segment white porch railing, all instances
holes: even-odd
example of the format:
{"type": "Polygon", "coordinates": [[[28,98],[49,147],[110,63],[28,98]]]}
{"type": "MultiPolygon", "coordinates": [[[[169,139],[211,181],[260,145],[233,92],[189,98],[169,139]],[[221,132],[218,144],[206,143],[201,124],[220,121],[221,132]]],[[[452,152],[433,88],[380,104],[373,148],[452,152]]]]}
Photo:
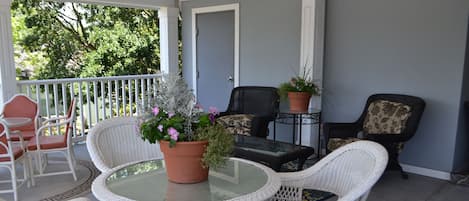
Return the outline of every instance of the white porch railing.
{"type": "Polygon", "coordinates": [[[38,80],[18,81],[17,90],[19,93],[23,93],[37,101],[40,107],[41,116],[45,118],[62,115],[66,114],[71,97],[75,97],[77,101],[77,124],[72,136],[75,141],[83,140],[89,129],[98,122],[110,118],[120,116],[131,116],[138,115],[137,105],[141,104],[144,105],[148,99],[148,92],[157,93],[154,89],[155,85],[162,74],[150,74],[146,75],[140,75],[88,78],[74,78],[66,79],[38,80]]]}

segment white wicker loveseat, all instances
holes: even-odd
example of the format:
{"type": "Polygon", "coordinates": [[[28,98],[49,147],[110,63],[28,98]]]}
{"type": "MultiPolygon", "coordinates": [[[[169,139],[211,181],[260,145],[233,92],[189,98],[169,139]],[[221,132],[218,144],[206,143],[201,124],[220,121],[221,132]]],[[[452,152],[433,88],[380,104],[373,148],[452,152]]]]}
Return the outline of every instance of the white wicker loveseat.
{"type": "Polygon", "coordinates": [[[384,147],[377,143],[369,141],[358,141],[346,145],[337,149],[311,167],[303,171],[287,173],[277,173],[281,178],[282,186],[275,196],[272,200],[281,201],[300,201],[302,197],[302,193],[303,189],[314,189],[333,193],[338,196],[338,201],[366,201],[370,190],[381,176],[385,169],[388,161],[388,154],[384,147]]]}
{"type": "Polygon", "coordinates": [[[142,140],[138,132],[138,126],[137,119],[133,117],[115,117],[117,118],[108,119],[100,122],[92,128],[87,138],[87,148],[93,162],[98,169],[102,172],[108,171],[114,167],[131,162],[163,157],[158,144],[151,144],[147,141],[142,140]]]}

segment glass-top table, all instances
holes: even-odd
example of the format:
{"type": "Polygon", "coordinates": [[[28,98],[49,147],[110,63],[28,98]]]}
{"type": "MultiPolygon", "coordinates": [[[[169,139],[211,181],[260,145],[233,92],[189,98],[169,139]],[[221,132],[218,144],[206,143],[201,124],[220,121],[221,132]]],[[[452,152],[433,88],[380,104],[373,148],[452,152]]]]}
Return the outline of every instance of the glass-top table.
{"type": "Polygon", "coordinates": [[[32,120],[31,118],[21,117],[2,117],[3,121],[6,123],[9,128],[14,128],[22,126],[27,125],[32,122],[32,120]]]}
{"type": "Polygon", "coordinates": [[[179,184],[173,183],[167,180],[164,161],[159,159],[127,164],[115,168],[108,172],[102,174],[93,182],[92,189],[94,196],[100,200],[127,200],[150,201],[184,201],[195,200],[199,201],[240,200],[264,200],[269,198],[275,194],[280,188],[280,180],[276,174],[269,168],[257,163],[237,158],[230,158],[224,166],[215,170],[210,169],[208,181],[195,184],[179,184]]]}
{"type": "Polygon", "coordinates": [[[235,139],[234,156],[247,159],[265,164],[270,167],[276,171],[280,171],[281,165],[290,161],[298,160],[297,170],[301,170],[306,159],[314,153],[314,149],[311,147],[298,145],[261,138],[257,137],[240,135],[235,135],[235,139]]]}

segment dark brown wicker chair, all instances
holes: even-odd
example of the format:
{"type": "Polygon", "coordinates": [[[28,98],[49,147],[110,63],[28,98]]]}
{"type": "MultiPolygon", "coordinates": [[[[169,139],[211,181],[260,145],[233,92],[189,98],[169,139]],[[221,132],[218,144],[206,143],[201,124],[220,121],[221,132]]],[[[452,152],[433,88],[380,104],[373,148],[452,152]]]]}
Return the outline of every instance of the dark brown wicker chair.
{"type": "Polygon", "coordinates": [[[226,127],[230,131],[235,134],[241,134],[259,137],[266,137],[268,134],[268,126],[269,122],[275,120],[278,114],[279,108],[279,96],[277,92],[278,89],[273,87],[247,86],[243,86],[234,88],[231,93],[230,102],[226,111],[221,113],[218,118],[217,121],[226,127]]]}
{"type": "Polygon", "coordinates": [[[403,147],[405,142],[409,140],[415,133],[417,129],[423,112],[425,107],[425,103],[423,99],[414,96],[394,94],[374,94],[369,97],[364,110],[358,120],[352,123],[324,123],[324,133],[327,144],[327,151],[328,153],[338,147],[351,142],[363,139],[374,141],[379,143],[387,149],[389,157],[388,169],[398,169],[404,179],[408,178],[407,174],[403,171],[398,161],[399,154],[403,147]]]}

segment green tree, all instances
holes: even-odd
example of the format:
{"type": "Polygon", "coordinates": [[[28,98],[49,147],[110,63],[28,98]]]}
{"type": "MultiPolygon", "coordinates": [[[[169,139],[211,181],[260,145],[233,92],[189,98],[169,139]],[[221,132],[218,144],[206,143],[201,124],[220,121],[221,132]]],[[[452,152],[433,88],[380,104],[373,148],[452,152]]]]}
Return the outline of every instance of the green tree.
{"type": "Polygon", "coordinates": [[[17,57],[29,57],[25,61],[29,62],[28,65],[36,65],[35,79],[48,79],[78,77],[92,77],[154,73],[158,72],[160,63],[159,54],[159,35],[157,11],[151,10],[124,8],[71,3],[47,2],[40,0],[15,0],[12,5],[15,46],[20,52],[17,57]]]}

